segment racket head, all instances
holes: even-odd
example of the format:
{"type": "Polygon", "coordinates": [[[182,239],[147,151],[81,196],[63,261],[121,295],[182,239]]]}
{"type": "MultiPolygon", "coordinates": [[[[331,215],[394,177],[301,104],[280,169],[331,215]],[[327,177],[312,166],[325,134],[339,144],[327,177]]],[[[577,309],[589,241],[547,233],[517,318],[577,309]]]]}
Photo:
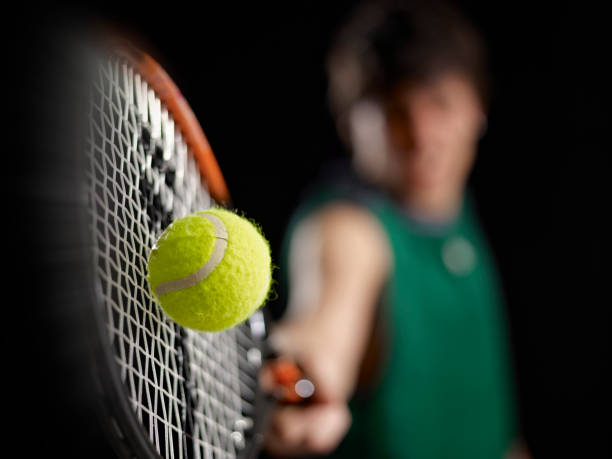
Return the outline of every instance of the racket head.
{"type": "MultiPolygon", "coordinates": [[[[146,258],[156,238],[173,219],[214,205],[229,204],[229,193],[208,142],[189,107],[166,73],[149,55],[98,38],[84,42],[72,32],[52,46],[54,52],[44,52],[47,70],[38,87],[45,100],[38,122],[47,132],[33,143],[34,158],[20,165],[27,180],[28,227],[37,229],[36,247],[27,253],[36,259],[36,268],[29,273],[31,285],[45,286],[37,297],[39,311],[45,311],[39,327],[62,330],[61,336],[44,336],[49,351],[65,356],[72,374],[57,376],[57,389],[64,392],[64,400],[78,398],[76,410],[55,409],[53,430],[58,438],[57,451],[71,456],[61,442],[71,442],[71,448],[87,455],[100,448],[72,438],[78,430],[62,428],[66,417],[74,428],[95,409],[99,425],[120,457],[254,457],[261,442],[261,408],[267,399],[258,386],[257,377],[262,358],[267,323],[260,310],[245,323],[224,332],[213,334],[184,329],[167,318],[154,300],[146,282],[146,258]]],[[[46,373],[59,369],[59,359],[50,359],[46,373]]]]}

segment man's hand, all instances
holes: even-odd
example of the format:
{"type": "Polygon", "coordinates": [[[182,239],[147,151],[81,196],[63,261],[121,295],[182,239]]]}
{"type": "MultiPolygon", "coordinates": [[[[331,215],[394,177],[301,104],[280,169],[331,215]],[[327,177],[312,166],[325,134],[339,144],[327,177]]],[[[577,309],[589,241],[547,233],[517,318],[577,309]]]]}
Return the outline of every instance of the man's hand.
{"type": "Polygon", "coordinates": [[[270,428],[266,437],[265,446],[268,452],[279,457],[287,456],[294,457],[303,455],[324,454],[331,452],[340,442],[348,430],[351,421],[349,409],[344,402],[316,402],[306,406],[287,406],[279,408],[272,416],[270,428]]]}
{"type": "MultiPolygon", "coordinates": [[[[350,413],[344,401],[335,398],[323,385],[319,387],[315,386],[315,392],[312,397],[300,404],[280,404],[272,415],[268,432],[266,436],[265,447],[270,454],[280,457],[296,457],[304,455],[323,454],[331,452],[340,442],[348,430],[351,420],[350,413]]],[[[287,388],[278,387],[279,379],[274,373],[280,366],[272,362],[263,367],[260,377],[260,383],[264,389],[282,398],[287,388]]],[[[312,378],[313,369],[320,382],[328,379],[321,374],[324,366],[310,366],[309,374],[301,376],[312,378]]]]}

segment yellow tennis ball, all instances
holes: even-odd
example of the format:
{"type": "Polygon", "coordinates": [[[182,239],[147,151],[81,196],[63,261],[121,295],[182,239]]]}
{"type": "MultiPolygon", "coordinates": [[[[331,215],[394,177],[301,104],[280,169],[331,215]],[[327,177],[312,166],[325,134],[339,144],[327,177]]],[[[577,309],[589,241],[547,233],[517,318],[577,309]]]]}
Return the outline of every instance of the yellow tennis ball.
{"type": "Polygon", "coordinates": [[[269,244],[255,225],[230,211],[219,208],[211,208],[174,221],[161,235],[151,252],[148,262],[148,279],[151,290],[167,314],[180,325],[202,331],[218,331],[232,327],[245,320],[266,301],[271,282],[271,258],[269,244]]]}

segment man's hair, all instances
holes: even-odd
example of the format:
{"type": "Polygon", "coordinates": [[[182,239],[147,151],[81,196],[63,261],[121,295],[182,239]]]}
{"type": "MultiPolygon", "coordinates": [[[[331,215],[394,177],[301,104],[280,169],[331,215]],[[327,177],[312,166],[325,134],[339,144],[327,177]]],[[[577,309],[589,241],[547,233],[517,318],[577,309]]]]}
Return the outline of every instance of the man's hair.
{"type": "Polygon", "coordinates": [[[329,97],[330,107],[336,119],[340,119],[355,102],[365,97],[383,97],[396,88],[399,83],[408,82],[417,85],[426,83],[449,71],[461,72],[473,85],[485,107],[489,102],[489,83],[483,42],[477,32],[459,12],[449,5],[440,1],[388,1],[367,2],[359,6],[346,24],[339,30],[328,57],[329,97]]]}

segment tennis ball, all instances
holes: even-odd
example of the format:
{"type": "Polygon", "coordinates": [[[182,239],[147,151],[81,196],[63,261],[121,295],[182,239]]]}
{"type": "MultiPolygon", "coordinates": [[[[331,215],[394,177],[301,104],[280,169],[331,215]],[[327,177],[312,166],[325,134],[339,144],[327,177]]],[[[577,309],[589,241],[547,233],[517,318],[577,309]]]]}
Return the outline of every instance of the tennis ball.
{"type": "Polygon", "coordinates": [[[162,234],[151,251],[148,262],[148,280],[151,290],[167,314],[180,325],[202,331],[219,331],[232,327],[245,320],[266,301],[271,282],[271,258],[269,244],[257,228],[248,220],[230,211],[219,208],[211,208],[174,221],[162,234]]]}

